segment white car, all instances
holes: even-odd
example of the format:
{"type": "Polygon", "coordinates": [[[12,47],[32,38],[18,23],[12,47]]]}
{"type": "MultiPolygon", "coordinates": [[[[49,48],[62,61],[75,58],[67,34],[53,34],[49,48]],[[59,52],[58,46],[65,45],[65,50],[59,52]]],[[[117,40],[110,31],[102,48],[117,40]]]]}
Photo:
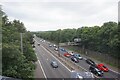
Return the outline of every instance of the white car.
{"type": "Polygon", "coordinates": [[[73,51],[68,51],[69,54],[73,56],[74,55],[73,51]]]}
{"type": "Polygon", "coordinates": [[[77,78],[74,80],[78,79],[76,80],[94,80],[95,77],[94,77],[93,73],[89,72],[82,72],[72,71],[71,74],[71,78],[77,78]]]}
{"type": "Polygon", "coordinates": [[[57,46],[56,48],[54,48],[55,51],[59,51],[58,50],[57,46]]]}
{"type": "Polygon", "coordinates": [[[55,43],[53,46],[54,47],[56,47],[55,43]]]}
{"type": "Polygon", "coordinates": [[[74,54],[74,57],[79,58],[77,59],[82,60],[83,59],[80,54],[74,54]]]}

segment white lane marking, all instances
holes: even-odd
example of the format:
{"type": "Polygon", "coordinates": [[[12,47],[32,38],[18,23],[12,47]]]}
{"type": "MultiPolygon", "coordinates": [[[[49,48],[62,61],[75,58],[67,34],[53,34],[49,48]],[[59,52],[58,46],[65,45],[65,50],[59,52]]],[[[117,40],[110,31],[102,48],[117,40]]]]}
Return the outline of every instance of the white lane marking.
{"type": "MultiPolygon", "coordinates": [[[[43,47],[44,49],[45,50],[57,60],[67,69],[71,72],[73,72],[69,69],[62,63],[55,57],[46,49],[41,45],[42,49],[43,47]]],[[[88,71],[86,69],[80,66],[83,70],[88,71]]],[[[95,77],[100,78],[98,77],[97,76],[93,74],[95,77]]],[[[35,41],[37,42],[36,39],[35,41]]]]}
{"type": "Polygon", "coordinates": [[[47,59],[48,61],[48,58],[47,59]]]}
{"type": "Polygon", "coordinates": [[[42,66],[40,61],[38,60],[39,63],[41,67],[43,73],[45,77],[46,78],[47,78],[42,66]]]}
{"type": "Polygon", "coordinates": [[[109,70],[115,73],[120,74],[120,73],[110,69],[109,70]]]}
{"type": "MultiPolygon", "coordinates": [[[[111,69],[108,69],[111,71],[115,73],[120,74],[120,73],[111,69]]],[[[94,63],[99,64],[97,62],[94,63]]],[[[86,58],[83,59],[86,60],[86,58]]]]}
{"type": "MultiPolygon", "coordinates": [[[[52,54],[46,49],[42,46],[41,47],[45,49],[43,50],[45,50],[57,60],[66,68],[71,72],[73,72],[69,69],[62,63],[55,57],[52,55],[54,54],[52,54]]],[[[86,71],[89,71],[87,70],[79,65],[82,69],[86,71]]],[[[93,74],[95,77],[99,78],[99,77],[93,74]]],[[[78,64],[76,64],[77,65],[78,67],[78,64]]]]}
{"type": "Polygon", "coordinates": [[[46,51],[53,57],[58,61],[67,69],[71,72],[71,70],[66,67],[63,63],[60,62],[62,61],[60,61],[55,57],[47,50],[42,46],[41,47],[46,51]]]}
{"type": "Polygon", "coordinates": [[[46,79],[47,80],[46,74],[45,73],[40,61],[39,60],[39,59],[36,53],[35,53],[37,57],[39,64],[42,70],[43,74],[46,79]]]}
{"type": "MultiPolygon", "coordinates": [[[[120,74],[120,73],[114,70],[110,69],[109,70],[115,73],[120,74]]],[[[84,60],[86,60],[88,59],[83,57],[84,60]]],[[[96,63],[98,64],[97,61],[96,63]]],[[[80,67],[82,68],[81,65],[80,67]]],[[[84,69],[84,68],[83,67],[83,69],[84,69]]],[[[86,69],[85,68],[85,70],[86,70],[86,69]]]]}

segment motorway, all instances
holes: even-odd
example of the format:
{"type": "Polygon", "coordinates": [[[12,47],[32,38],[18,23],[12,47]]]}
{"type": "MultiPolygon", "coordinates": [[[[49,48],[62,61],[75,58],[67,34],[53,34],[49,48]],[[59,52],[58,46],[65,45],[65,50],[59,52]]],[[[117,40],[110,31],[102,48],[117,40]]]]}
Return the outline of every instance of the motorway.
{"type": "Polygon", "coordinates": [[[35,41],[35,47],[36,45],[35,50],[36,54],[38,58],[39,62],[40,63],[42,68],[44,69],[42,70],[44,75],[44,78],[70,78],[71,74],[71,72],[62,64],[54,57],[53,57],[51,53],[45,49],[42,45],[40,46],[39,47],[35,41]],[[58,68],[53,68],[50,64],[52,60],[53,60],[57,61],[58,65],[58,68]]]}
{"type": "MultiPolygon", "coordinates": [[[[50,55],[50,53],[44,48],[46,48],[50,49],[54,54],[58,53],[52,48],[49,48],[48,43],[46,42],[42,42],[41,43],[40,38],[36,37],[36,41],[42,45],[40,46],[39,47],[36,43],[36,51],[38,52],[37,55],[38,57],[39,55],[39,60],[40,60],[43,67],[45,71],[45,75],[46,74],[48,78],[55,78],[53,77],[58,78],[70,78],[71,73],[70,72],[67,68],[65,68],[60,62],[60,68],[54,70],[50,65],[50,61],[56,58],[54,58],[54,57],[50,55]],[[52,74],[49,73],[53,72],[52,73],[52,74]],[[59,74],[59,75],[56,74],[60,73],[59,74]],[[47,71],[48,70],[50,71],[47,71]]],[[[110,72],[104,72],[104,76],[100,78],[118,78],[119,77],[120,79],[120,75],[119,75],[116,73],[112,71],[108,71],[110,72]]],[[[82,67],[85,71],[89,71],[89,65],[85,62],[84,58],[82,61],[81,59],[79,63],[76,64],[82,67]]]]}

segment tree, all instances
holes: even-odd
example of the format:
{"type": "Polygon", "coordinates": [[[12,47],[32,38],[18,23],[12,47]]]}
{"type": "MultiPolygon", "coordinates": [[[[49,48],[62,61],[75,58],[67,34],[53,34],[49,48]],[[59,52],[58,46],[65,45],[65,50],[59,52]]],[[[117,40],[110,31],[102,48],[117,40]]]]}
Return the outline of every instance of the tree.
{"type": "Polygon", "coordinates": [[[33,74],[35,69],[35,65],[34,62],[37,61],[36,55],[35,54],[30,43],[31,43],[32,39],[32,35],[29,31],[28,33],[25,28],[23,23],[18,20],[10,21],[8,19],[6,15],[5,15],[1,18],[3,19],[2,24],[2,37],[3,35],[2,40],[2,72],[3,74],[1,75],[5,76],[17,78],[23,78],[21,79],[28,78],[33,78],[34,75],[33,74]],[[23,45],[24,49],[22,54],[21,52],[20,47],[20,33],[24,33],[23,40],[23,45]]]}
{"type": "MultiPolygon", "coordinates": [[[[101,26],[96,26],[90,27],[84,26],[80,28],[76,29],[66,29],[54,31],[49,31],[37,33],[37,36],[41,36],[39,37],[52,41],[56,42],[59,39],[60,42],[66,42],[73,41],[74,38],[81,38],[81,41],[79,47],[83,47],[84,45],[84,48],[89,49],[91,50],[100,52],[104,54],[105,53],[106,53],[114,57],[118,58],[119,57],[120,59],[120,56],[118,56],[120,44],[120,26],[115,22],[106,22],[101,26]]],[[[120,25],[120,22],[119,23],[120,25]]]]}

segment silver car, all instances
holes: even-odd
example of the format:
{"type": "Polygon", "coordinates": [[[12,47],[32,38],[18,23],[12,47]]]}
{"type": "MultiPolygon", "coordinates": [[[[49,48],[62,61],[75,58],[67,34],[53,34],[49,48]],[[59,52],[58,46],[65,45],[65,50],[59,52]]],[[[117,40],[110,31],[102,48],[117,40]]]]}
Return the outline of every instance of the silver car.
{"type": "Polygon", "coordinates": [[[58,68],[58,65],[56,61],[52,61],[51,64],[52,67],[54,68],[58,68]]]}

